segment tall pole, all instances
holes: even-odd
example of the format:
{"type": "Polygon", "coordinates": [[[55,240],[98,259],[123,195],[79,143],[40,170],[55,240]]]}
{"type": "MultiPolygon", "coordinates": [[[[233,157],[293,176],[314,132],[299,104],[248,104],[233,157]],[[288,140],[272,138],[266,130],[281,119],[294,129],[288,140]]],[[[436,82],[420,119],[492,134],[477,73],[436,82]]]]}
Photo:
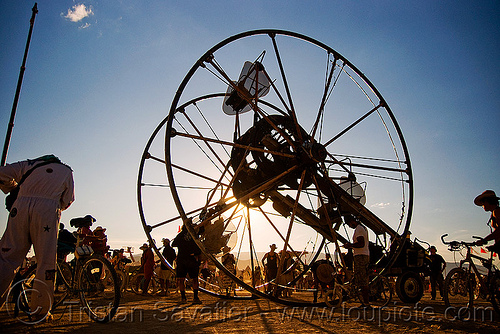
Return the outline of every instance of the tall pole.
{"type": "Polygon", "coordinates": [[[36,14],[38,13],[37,4],[36,2],[32,9],[32,15],[30,21],[30,27],[26,45],[25,50],[24,56],[19,76],[13,105],[9,122],[5,141],[1,161],[1,166],[4,166],[6,162],[7,154],[14,125],[14,121],[21,88],[25,67],[28,51],[32,33],[33,28],[36,14]]]}

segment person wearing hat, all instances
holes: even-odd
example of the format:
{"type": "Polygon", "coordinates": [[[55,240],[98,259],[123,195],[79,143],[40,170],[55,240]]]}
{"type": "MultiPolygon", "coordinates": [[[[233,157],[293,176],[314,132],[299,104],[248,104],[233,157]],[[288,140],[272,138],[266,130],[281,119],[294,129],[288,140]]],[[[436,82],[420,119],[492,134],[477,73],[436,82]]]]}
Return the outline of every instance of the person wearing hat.
{"type": "Polygon", "coordinates": [[[435,246],[431,246],[429,250],[430,252],[430,263],[429,268],[430,272],[431,298],[434,301],[436,297],[436,287],[439,287],[440,296],[443,297],[443,290],[444,278],[443,273],[446,267],[446,263],[442,256],[438,254],[435,246]]]}
{"type": "Polygon", "coordinates": [[[97,226],[93,232],[93,236],[91,240],[90,245],[95,253],[98,254],[103,255],[107,253],[109,248],[107,245],[107,237],[105,233],[106,229],[101,226],[97,226]]]}
{"type": "Polygon", "coordinates": [[[140,248],[143,252],[141,259],[141,265],[140,272],[144,272],[144,283],[142,295],[147,295],[148,293],[149,284],[153,275],[155,263],[154,259],[154,255],[151,249],[148,244],[149,243],[144,243],[140,248]]]}
{"type": "Polygon", "coordinates": [[[487,243],[491,240],[495,241],[494,245],[487,247],[487,249],[496,253],[500,253],[500,228],[498,228],[500,221],[500,214],[499,199],[496,195],[494,191],[490,190],[486,190],[474,199],[474,204],[478,206],[482,206],[485,212],[491,212],[491,215],[488,224],[493,231],[489,235],[485,237],[480,240],[476,241],[475,245],[479,246],[483,245],[487,243]]]}
{"type": "Polygon", "coordinates": [[[316,303],[318,299],[318,290],[320,293],[320,299],[324,293],[328,288],[328,284],[332,283],[335,273],[335,269],[332,261],[329,254],[325,254],[325,259],[316,260],[310,267],[313,277],[313,302],[316,303]]]}
{"type": "Polygon", "coordinates": [[[162,240],[163,245],[163,249],[162,254],[165,259],[168,263],[167,265],[161,262],[159,275],[161,291],[159,293],[163,295],[167,295],[168,293],[169,283],[172,273],[170,268],[173,268],[174,262],[177,256],[175,251],[170,245],[170,240],[164,237],[162,240]]]}
{"type": "MultiPolygon", "coordinates": [[[[262,263],[264,264],[265,270],[266,281],[269,282],[276,278],[277,274],[278,266],[278,254],[274,252],[277,248],[276,244],[271,244],[270,247],[270,252],[266,253],[262,259],[262,263]],[[265,259],[267,261],[264,263],[265,259]]],[[[267,290],[268,292],[272,291],[272,287],[269,283],[267,290]]]]}

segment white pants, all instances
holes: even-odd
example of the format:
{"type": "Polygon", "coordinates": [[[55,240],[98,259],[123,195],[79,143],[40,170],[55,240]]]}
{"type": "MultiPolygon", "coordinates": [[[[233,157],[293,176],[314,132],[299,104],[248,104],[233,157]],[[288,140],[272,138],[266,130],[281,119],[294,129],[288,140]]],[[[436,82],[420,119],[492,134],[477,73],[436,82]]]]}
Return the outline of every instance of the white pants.
{"type": "Polygon", "coordinates": [[[32,244],[33,245],[37,262],[36,278],[32,292],[31,309],[36,314],[44,315],[50,310],[53,300],[56,257],[57,239],[60,216],[59,204],[50,199],[27,197],[20,197],[16,201],[9,215],[6,230],[0,241],[0,297],[0,306],[4,302],[7,295],[8,289],[17,269],[22,264],[32,244]]]}

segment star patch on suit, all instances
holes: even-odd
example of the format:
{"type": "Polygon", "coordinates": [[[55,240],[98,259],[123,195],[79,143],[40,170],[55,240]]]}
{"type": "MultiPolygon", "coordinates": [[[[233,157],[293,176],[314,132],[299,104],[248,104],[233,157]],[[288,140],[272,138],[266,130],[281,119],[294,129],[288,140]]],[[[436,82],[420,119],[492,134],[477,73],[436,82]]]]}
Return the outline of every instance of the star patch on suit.
{"type": "Polygon", "coordinates": [[[43,226],[44,232],[49,232],[50,230],[50,228],[47,224],[44,228],[43,226]]]}

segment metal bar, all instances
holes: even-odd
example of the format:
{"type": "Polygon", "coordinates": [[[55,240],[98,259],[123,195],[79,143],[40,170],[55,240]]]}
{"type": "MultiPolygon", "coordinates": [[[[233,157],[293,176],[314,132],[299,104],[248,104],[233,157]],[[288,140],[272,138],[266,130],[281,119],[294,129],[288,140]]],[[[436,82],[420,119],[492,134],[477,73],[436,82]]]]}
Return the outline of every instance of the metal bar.
{"type": "Polygon", "coordinates": [[[254,147],[248,145],[244,145],[232,142],[214,139],[206,137],[200,135],[198,136],[186,133],[176,132],[176,136],[186,137],[193,139],[201,140],[205,142],[211,142],[234,147],[246,149],[250,151],[255,151],[284,157],[289,158],[295,158],[295,155],[289,154],[284,153],[276,151],[271,151],[271,150],[254,147]]]}
{"type": "Polygon", "coordinates": [[[9,123],[8,127],[5,141],[1,161],[1,166],[4,166],[6,162],[7,154],[14,125],[14,121],[18,103],[23,77],[24,75],[26,62],[32,33],[36,14],[38,13],[37,4],[36,2],[32,9],[32,15],[30,21],[30,26],[27,40],[23,59],[22,66],[21,66],[14,100],[9,123]]]}
{"type": "Polygon", "coordinates": [[[367,117],[384,105],[381,103],[369,111],[364,115],[338,134],[323,145],[326,147],[336,140],[362,121],[367,117]]]}

